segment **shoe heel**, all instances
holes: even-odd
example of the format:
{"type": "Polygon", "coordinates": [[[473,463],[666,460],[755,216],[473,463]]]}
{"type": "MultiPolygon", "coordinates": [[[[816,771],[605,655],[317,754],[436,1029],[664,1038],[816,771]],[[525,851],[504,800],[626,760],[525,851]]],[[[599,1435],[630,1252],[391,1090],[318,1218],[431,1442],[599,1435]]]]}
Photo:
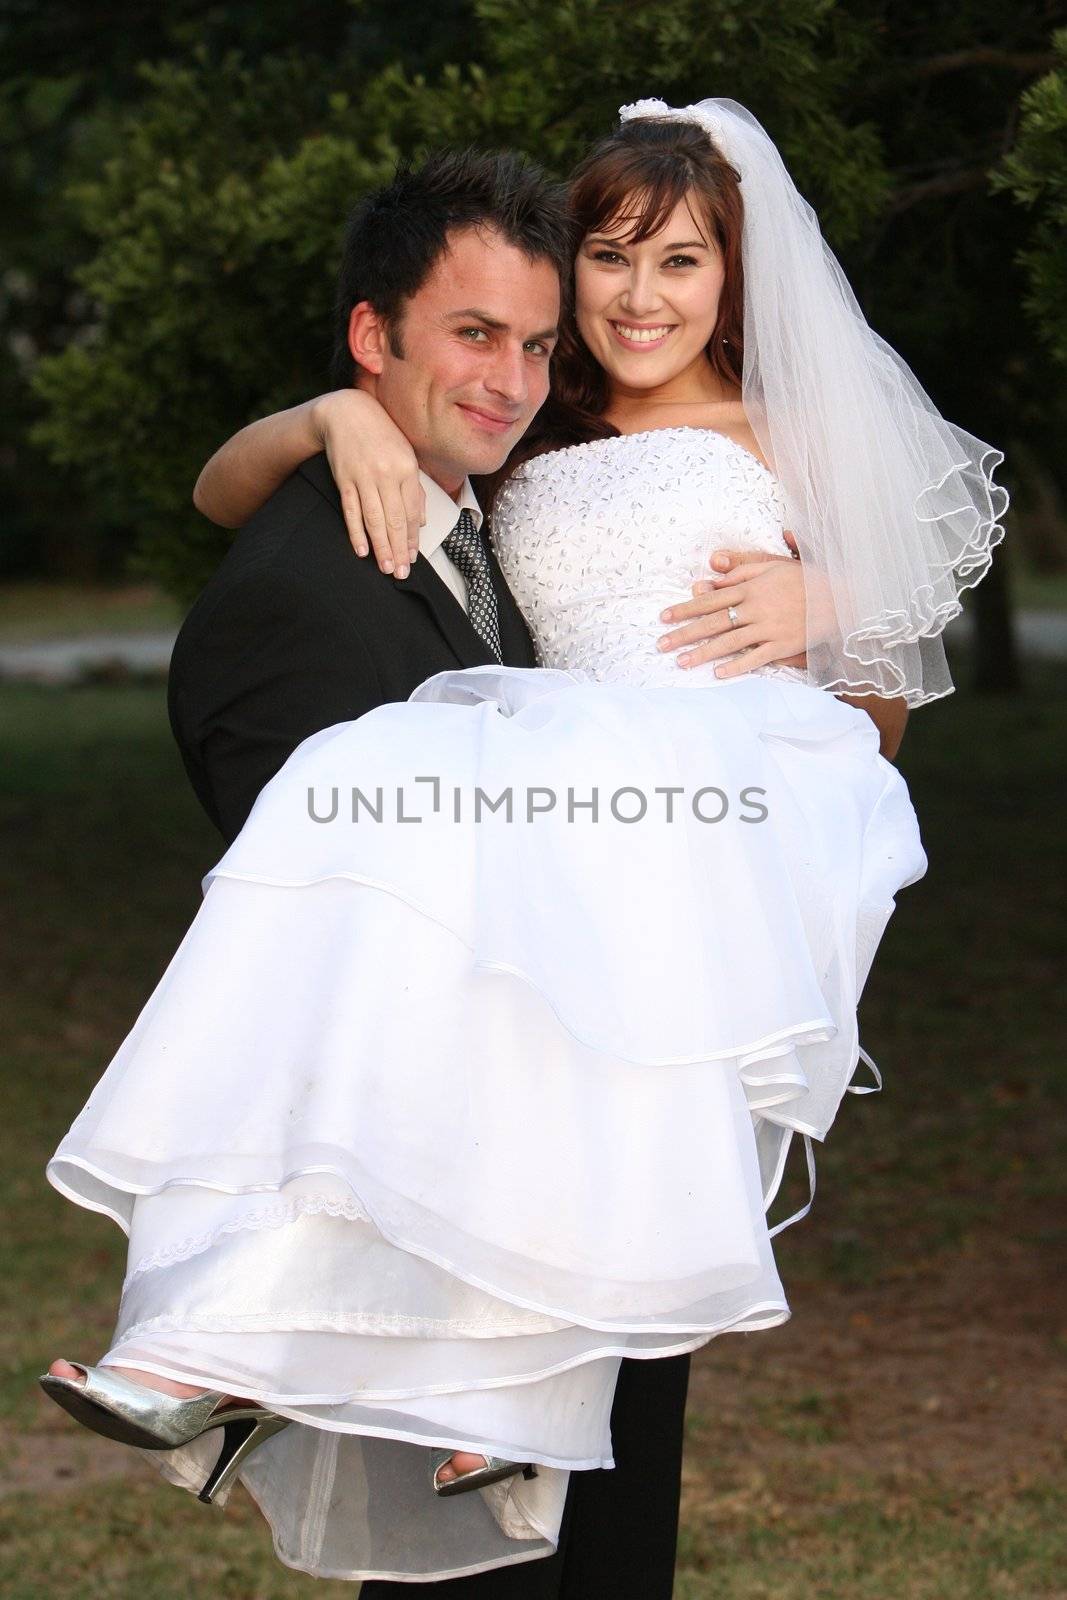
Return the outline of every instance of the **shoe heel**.
{"type": "Polygon", "coordinates": [[[287,1425],[292,1420],[286,1417],[272,1416],[259,1421],[249,1418],[228,1422],[223,1425],[224,1438],[218,1459],[197,1497],[200,1502],[209,1504],[230,1485],[240,1466],[256,1448],[287,1425]]]}

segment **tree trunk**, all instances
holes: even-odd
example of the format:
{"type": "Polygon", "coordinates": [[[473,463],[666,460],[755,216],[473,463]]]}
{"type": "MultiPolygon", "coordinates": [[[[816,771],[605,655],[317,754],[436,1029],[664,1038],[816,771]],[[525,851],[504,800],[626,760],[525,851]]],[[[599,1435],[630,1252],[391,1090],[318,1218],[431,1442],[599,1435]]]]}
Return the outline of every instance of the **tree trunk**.
{"type": "Polygon", "coordinates": [[[1002,548],[995,556],[990,570],[973,592],[972,613],[974,619],[972,688],[979,693],[1018,693],[1023,686],[1021,668],[1011,608],[1005,552],[1002,548]]]}

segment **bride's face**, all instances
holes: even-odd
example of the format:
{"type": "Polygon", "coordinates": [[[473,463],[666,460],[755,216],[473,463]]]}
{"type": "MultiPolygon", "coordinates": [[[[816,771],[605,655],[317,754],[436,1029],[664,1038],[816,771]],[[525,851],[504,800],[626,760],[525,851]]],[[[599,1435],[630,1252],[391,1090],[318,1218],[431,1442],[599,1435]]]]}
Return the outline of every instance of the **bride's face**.
{"type": "Polygon", "coordinates": [[[695,364],[706,364],[706,349],[716,324],[724,274],[721,252],[694,196],[681,199],[660,231],[636,244],[624,242],[633,225],[625,211],[639,212],[638,199],[602,231],[585,236],[580,247],[575,268],[575,310],[579,333],[615,388],[638,391],[657,389],[686,374],[695,364]]]}

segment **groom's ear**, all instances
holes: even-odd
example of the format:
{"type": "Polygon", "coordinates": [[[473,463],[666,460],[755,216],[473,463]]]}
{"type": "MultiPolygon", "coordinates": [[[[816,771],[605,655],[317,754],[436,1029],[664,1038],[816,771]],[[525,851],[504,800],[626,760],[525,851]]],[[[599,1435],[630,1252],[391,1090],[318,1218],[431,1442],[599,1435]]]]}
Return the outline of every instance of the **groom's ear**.
{"type": "Polygon", "coordinates": [[[381,375],[386,344],[386,333],[384,321],[369,301],[361,301],[354,306],[350,314],[348,330],[348,345],[350,353],[360,369],[374,376],[381,375]]]}

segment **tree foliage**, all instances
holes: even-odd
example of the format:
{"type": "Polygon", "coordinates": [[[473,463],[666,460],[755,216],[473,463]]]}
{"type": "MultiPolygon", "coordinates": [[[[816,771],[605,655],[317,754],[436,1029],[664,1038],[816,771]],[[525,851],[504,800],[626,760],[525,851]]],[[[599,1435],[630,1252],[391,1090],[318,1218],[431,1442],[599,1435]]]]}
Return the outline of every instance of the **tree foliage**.
{"type": "MultiPolygon", "coordinates": [[[[293,51],[294,8],[278,0],[226,7],[215,0],[170,0],[161,8],[120,0],[89,9],[77,0],[0,0],[0,50],[6,66],[0,81],[0,199],[5,223],[0,235],[0,400],[7,425],[0,460],[0,574],[39,569],[86,576],[113,569],[136,535],[139,518],[139,462],[129,462],[119,479],[92,470],[92,452],[69,452],[44,429],[49,453],[31,443],[31,429],[47,407],[31,386],[42,359],[101,337],[105,312],[83,289],[78,271],[100,248],[83,202],[109,163],[124,160],[132,117],[159,93],[154,75],[141,71],[142,63],[189,66],[205,85],[212,80],[212,66],[238,50],[249,74],[263,73],[262,95],[272,92],[277,58],[293,51]]],[[[303,101],[309,129],[330,92],[367,82],[391,62],[402,62],[411,70],[438,71],[454,38],[468,29],[469,0],[406,0],[402,8],[368,0],[304,0],[299,13],[300,54],[305,77],[322,85],[315,111],[303,101]]],[[[288,119],[288,109],[277,104],[263,120],[288,119]]],[[[72,380],[78,382],[77,358],[72,358],[72,380]]]]}
{"type": "Polygon", "coordinates": [[[321,387],[329,345],[332,291],[331,270],[339,223],[360,193],[389,175],[396,149],[372,128],[364,133],[341,95],[332,97],[320,71],[287,54],[249,67],[234,55],[212,64],[199,53],[190,64],[145,68],[147,99],[121,125],[121,145],[96,178],[80,184],[75,197],[84,226],[97,242],[96,253],[77,275],[97,314],[80,339],[39,364],[36,387],[48,410],[36,433],[59,461],[77,469],[87,493],[136,521],[140,550],[154,576],[185,593],[220,557],[220,537],[191,510],[191,489],[202,461],[234,424],[321,387]]]}
{"type": "Polygon", "coordinates": [[[47,410],[34,435],[63,464],[76,470],[93,502],[136,514],[141,565],[183,595],[198,587],[219,557],[226,538],[191,511],[190,490],[203,459],[236,424],[325,386],[333,280],[343,220],[358,195],[387,176],[397,158],[443,142],[518,145],[563,172],[594,136],[610,126],[619,103],[646,90],[649,72],[667,96],[692,98],[726,85],[766,114],[837,227],[854,234],[876,209],[884,179],[872,130],[845,127],[831,102],[841,51],[825,34],[828,0],[799,0],[787,27],[772,0],[653,0],[639,9],[590,0],[477,0],[474,13],[482,41],[471,60],[433,75],[392,62],[355,93],[340,88],[336,70],[289,51],[248,62],[235,52],[218,61],[201,45],[184,61],[140,69],[145,91],[132,109],[116,121],[110,154],[97,173],[74,186],[69,197],[96,251],[76,275],[95,312],[79,338],[39,363],[35,387],[47,410]]]}
{"type": "Polygon", "coordinates": [[[226,545],[190,508],[191,488],[203,460],[228,433],[251,417],[320,390],[326,382],[333,280],[344,217],[357,196],[387,175],[395,159],[446,142],[521,147],[560,174],[611,124],[620,103],[657,94],[676,104],[722,94],[748,105],[774,136],[881,332],[898,345],[954,419],[997,442],[1028,406],[1038,416],[1048,363],[1037,335],[1006,335],[1027,271],[1034,316],[1047,326],[1063,302],[1053,237],[1062,197],[1062,151],[1054,149],[1055,94],[1042,86],[1053,60],[1044,15],[1010,13],[996,0],[972,0],[920,17],[881,0],[593,0],[461,0],[389,11],[380,0],[359,0],[337,21],[338,0],[314,10],[337,37],[336,49],[293,51],[275,28],[273,3],[252,43],[234,36],[231,13],[185,3],[181,40],[93,113],[91,162],[74,163],[60,211],[85,248],[71,276],[79,300],[60,348],[43,347],[33,366],[42,415],[35,437],[66,470],[94,515],[130,532],[142,566],[183,595],[197,588],[226,545]],[[1020,94],[1038,77],[1039,113],[1026,100],[1010,193],[989,176],[1009,151],[1020,94]],[[1026,242],[1045,265],[1009,260],[1026,242]],[[1023,205],[1033,191],[1042,209],[1035,229],[1023,205]]]}
{"type": "Polygon", "coordinates": [[[994,188],[1008,190],[1030,212],[1032,219],[1028,240],[1018,255],[1029,285],[1025,305],[1057,361],[1067,365],[1067,28],[1055,34],[1058,64],[1023,94],[1018,139],[993,178],[994,188]]]}

